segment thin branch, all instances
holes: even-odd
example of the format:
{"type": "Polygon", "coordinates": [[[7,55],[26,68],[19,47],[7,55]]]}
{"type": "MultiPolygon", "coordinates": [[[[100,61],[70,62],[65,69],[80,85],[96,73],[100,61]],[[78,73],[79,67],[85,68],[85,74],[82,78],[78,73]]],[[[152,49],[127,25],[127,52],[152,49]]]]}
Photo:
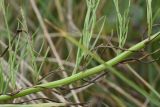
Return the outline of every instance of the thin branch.
{"type": "MultiPolygon", "coordinates": [[[[18,35],[18,34],[23,32],[27,33],[25,30],[19,29],[17,30],[16,31],[16,32],[11,41],[11,43],[12,45],[14,41],[18,35]]],[[[8,50],[9,48],[9,44],[7,47],[0,56],[1,57],[3,57],[8,50]]]]}
{"type": "Polygon", "coordinates": [[[139,58],[134,58],[126,59],[120,62],[121,63],[135,62],[135,61],[146,64],[148,63],[152,63],[159,60],[160,58],[160,57],[157,58],[153,60],[147,61],[142,61],[142,59],[146,58],[160,51],[160,48],[158,49],[153,52],[149,54],[147,54],[139,58]]]}
{"type": "Polygon", "coordinates": [[[77,87],[71,88],[60,87],[61,90],[76,90],[87,86],[93,84],[95,84],[98,79],[99,81],[99,79],[107,74],[107,72],[105,72],[96,77],[91,80],[87,81],[89,80],[84,80],[88,83],[86,83],[83,85],[77,87]]]}

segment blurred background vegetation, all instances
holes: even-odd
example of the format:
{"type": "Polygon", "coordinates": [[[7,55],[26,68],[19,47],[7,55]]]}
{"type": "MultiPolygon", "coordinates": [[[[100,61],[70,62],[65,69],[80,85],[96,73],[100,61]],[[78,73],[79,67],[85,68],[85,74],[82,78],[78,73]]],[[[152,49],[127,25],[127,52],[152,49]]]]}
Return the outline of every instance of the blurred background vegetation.
{"type": "MultiPolygon", "coordinates": [[[[43,79],[40,83],[43,83],[56,80],[63,78],[63,71],[60,70],[59,64],[53,52],[48,48],[49,46],[45,38],[43,29],[39,22],[31,4],[30,0],[5,0],[5,14],[9,28],[8,32],[2,8],[0,11],[0,52],[1,54],[10,43],[7,35],[11,35],[12,38],[17,29],[23,29],[28,31],[32,42],[28,42],[28,36],[22,36],[15,40],[13,44],[11,44],[13,49],[9,46],[9,51],[1,59],[0,74],[0,83],[5,85],[0,85],[0,92],[4,94],[12,92],[17,89],[29,87],[38,84],[36,78],[40,79],[46,75],[51,73],[48,77],[43,79]],[[10,60],[12,59],[13,64],[9,69],[13,69],[17,72],[12,72],[13,74],[7,83],[3,78],[7,78],[12,75],[4,72],[6,65],[10,66],[10,60]],[[10,54],[11,50],[17,50],[15,55],[20,56],[19,60],[13,60],[14,56],[10,59],[11,55],[10,54]],[[13,77],[15,82],[15,86],[9,85],[12,80],[13,83],[13,77]],[[16,48],[16,44],[19,40],[18,48],[16,48]]],[[[80,38],[84,25],[87,8],[85,0],[34,0],[42,17],[48,32],[66,71],[67,75],[71,75],[74,68],[76,59],[77,47],[73,44],[61,37],[60,29],[65,32],[70,36],[74,37],[78,41],[80,38]]],[[[90,102],[90,106],[101,107],[150,107],[155,107],[155,105],[151,103],[143,96],[111,73],[107,73],[105,77],[104,76],[97,80],[95,84],[84,88],[75,90],[77,93],[78,98],[80,102],[90,102]]],[[[130,80],[137,84],[141,89],[149,93],[154,98],[152,94],[144,84],[143,82],[133,75],[131,71],[136,72],[154,88],[160,93],[160,59],[151,63],[143,63],[136,61],[127,63],[131,65],[129,67],[124,64],[119,64],[115,67],[123,72],[121,73],[130,80]]],[[[108,44],[108,39],[112,44],[114,46],[118,46],[118,41],[116,25],[117,25],[117,16],[113,0],[100,0],[100,2],[96,13],[97,17],[97,22],[94,31],[93,41],[99,32],[104,20],[100,19],[105,16],[106,20],[99,40],[96,46],[108,44]]],[[[131,0],[131,5],[129,13],[129,24],[127,41],[124,48],[128,48],[148,37],[147,34],[147,13],[146,0],[131,0]]],[[[58,98],[52,91],[48,90],[37,94],[33,94],[26,97],[15,100],[15,102],[19,102],[39,97],[45,97],[57,100],[61,102],[63,98],[58,98]]],[[[153,21],[153,25],[160,23],[160,0],[153,0],[152,3],[153,21]]],[[[111,48],[100,48],[96,51],[102,59],[106,61],[113,58],[117,55],[111,48]]],[[[155,43],[151,44],[144,49],[145,53],[138,53],[130,58],[139,58],[156,50],[160,47],[160,41],[155,43]]],[[[72,93],[67,90],[60,90],[62,95],[68,101],[74,102],[72,93]]],[[[123,14],[128,5],[128,0],[118,0],[120,11],[123,14]]],[[[143,60],[146,62],[153,60],[160,56],[160,51],[143,60]]],[[[83,69],[91,68],[99,64],[95,61],[91,61],[93,62],[83,69]]],[[[154,26],[152,33],[153,34],[159,31],[160,26],[154,26]]],[[[48,102],[44,100],[35,100],[26,103],[33,103],[48,102]]],[[[74,83],[74,87],[81,86],[85,81],[74,83]]],[[[26,35],[24,32],[22,35],[26,35]]],[[[88,78],[89,81],[91,78],[88,78]]]]}

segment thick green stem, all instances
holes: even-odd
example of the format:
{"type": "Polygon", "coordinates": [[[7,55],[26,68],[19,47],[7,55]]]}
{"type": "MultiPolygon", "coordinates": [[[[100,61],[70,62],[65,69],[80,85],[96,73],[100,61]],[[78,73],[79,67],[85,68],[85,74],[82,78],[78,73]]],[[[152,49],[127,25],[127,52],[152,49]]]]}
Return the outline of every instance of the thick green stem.
{"type": "Polygon", "coordinates": [[[124,60],[133,54],[135,53],[133,51],[138,51],[145,47],[146,45],[147,44],[151,42],[156,42],[154,41],[160,40],[160,35],[159,37],[160,32],[159,32],[155,34],[149,39],[143,40],[143,41],[131,47],[129,50],[133,50],[131,51],[126,51],[122,53],[114,58],[106,62],[104,63],[106,64],[102,64],[98,66],[91,68],[85,71],[82,71],[69,77],[59,80],[43,84],[34,86],[35,87],[31,87],[23,90],[16,94],[11,96],[9,95],[1,95],[0,97],[0,101],[7,100],[20,97],[34,93],[39,92],[46,89],[47,88],[52,88],[61,87],[61,86],[69,84],[76,81],[93,75],[101,72],[106,69],[110,66],[113,66],[124,60]]]}

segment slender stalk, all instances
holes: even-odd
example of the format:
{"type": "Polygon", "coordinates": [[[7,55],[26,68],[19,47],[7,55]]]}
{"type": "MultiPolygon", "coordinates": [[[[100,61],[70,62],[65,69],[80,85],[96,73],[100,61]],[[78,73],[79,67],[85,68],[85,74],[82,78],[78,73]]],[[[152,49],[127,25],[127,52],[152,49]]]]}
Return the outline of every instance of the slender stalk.
{"type": "Polygon", "coordinates": [[[152,15],[153,17],[152,12],[152,0],[146,0],[147,8],[147,17],[148,31],[148,36],[149,38],[152,33],[153,20],[152,15]]]}
{"type": "Polygon", "coordinates": [[[22,104],[24,105],[20,104],[2,104],[1,107],[58,107],[67,106],[67,104],[63,103],[43,103],[39,104],[22,104]]]}
{"type": "Polygon", "coordinates": [[[150,37],[150,39],[146,39],[139,43],[135,45],[130,48],[129,49],[129,50],[134,50],[133,51],[131,51],[126,51],[122,53],[114,58],[106,62],[104,63],[106,64],[102,64],[98,66],[91,68],[85,71],[82,71],[69,77],[67,77],[63,79],[47,83],[28,88],[29,89],[25,89],[15,95],[11,96],[7,95],[1,95],[0,97],[0,101],[7,100],[20,97],[34,93],[39,92],[47,88],[52,88],[61,87],[61,86],[69,84],[78,80],[80,80],[84,78],[88,77],[101,72],[106,69],[117,64],[125,59],[130,56],[134,54],[134,52],[132,52],[135,51],[137,51],[143,48],[150,42],[155,42],[159,40],[160,40],[160,32],[159,32],[150,37]],[[46,88],[43,88],[44,87],[46,88]]]}

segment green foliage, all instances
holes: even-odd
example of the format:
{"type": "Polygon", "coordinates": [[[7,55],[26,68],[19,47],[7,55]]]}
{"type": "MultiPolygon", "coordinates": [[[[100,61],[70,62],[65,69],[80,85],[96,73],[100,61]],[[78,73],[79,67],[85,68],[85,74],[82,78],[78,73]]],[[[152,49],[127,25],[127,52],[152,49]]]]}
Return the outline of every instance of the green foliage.
{"type": "Polygon", "coordinates": [[[146,0],[147,10],[147,17],[148,31],[148,36],[149,38],[152,33],[153,20],[152,15],[152,0],[146,0]]]}
{"type": "MultiPolygon", "coordinates": [[[[101,0],[86,0],[87,6],[87,11],[84,23],[83,32],[82,30],[82,35],[79,42],[89,50],[90,48],[90,44],[91,46],[90,42],[93,34],[94,26],[95,28],[96,18],[96,12],[98,5],[100,1],[101,0]]],[[[84,52],[81,48],[78,48],[78,50],[76,60],[76,65],[74,70],[73,73],[74,74],[76,73],[78,66],[80,66],[81,61],[85,59],[88,54],[89,53],[84,52]]],[[[94,45],[96,43],[95,41],[94,45]]]]}
{"type": "MultiPolygon", "coordinates": [[[[117,16],[117,32],[119,44],[120,49],[121,48],[123,48],[126,42],[127,37],[128,35],[128,31],[129,17],[130,4],[130,0],[128,0],[129,4],[128,3],[128,8],[125,10],[123,16],[121,13],[119,7],[118,0],[113,0],[115,5],[117,16]]],[[[120,50],[118,53],[119,55],[120,50]]]]}
{"type": "MultiPolygon", "coordinates": [[[[160,35],[158,21],[159,23],[159,15],[160,11],[159,6],[159,0],[137,0],[133,1],[129,0],[115,0],[111,1],[101,0],[94,0],[74,1],[76,0],[49,1],[41,0],[37,1],[31,0],[21,1],[12,0],[9,2],[6,0],[0,0],[1,5],[0,10],[0,24],[0,55],[3,53],[7,46],[9,47],[3,56],[0,57],[0,103],[14,103],[28,100],[39,104],[31,104],[27,101],[25,106],[65,106],[69,103],[76,102],[78,107],[78,102],[88,102],[93,106],[118,106],[140,107],[144,106],[144,102],[149,107],[155,107],[160,105],[160,96],[159,92],[160,88],[159,83],[160,72],[159,61],[159,45],[160,35]],[[25,32],[18,33],[13,41],[12,40],[15,35],[17,29],[21,29],[25,32]],[[52,99],[60,103],[46,103],[48,100],[53,101],[52,99]],[[40,97],[45,98],[42,100],[31,100],[40,97]],[[148,35],[147,39],[141,39],[144,35],[148,35]],[[45,39],[46,32],[50,39],[45,39]],[[48,44],[48,40],[52,40],[50,44],[48,44]],[[51,47],[55,45],[55,49],[51,47]],[[72,87],[68,86],[72,83],[72,87]],[[153,23],[157,24],[156,27],[153,23]],[[56,55],[52,53],[58,53],[56,55]],[[35,5],[32,4],[34,1],[35,5]]],[[[23,105],[11,104],[5,104],[0,106],[21,106],[23,105]]]]}

